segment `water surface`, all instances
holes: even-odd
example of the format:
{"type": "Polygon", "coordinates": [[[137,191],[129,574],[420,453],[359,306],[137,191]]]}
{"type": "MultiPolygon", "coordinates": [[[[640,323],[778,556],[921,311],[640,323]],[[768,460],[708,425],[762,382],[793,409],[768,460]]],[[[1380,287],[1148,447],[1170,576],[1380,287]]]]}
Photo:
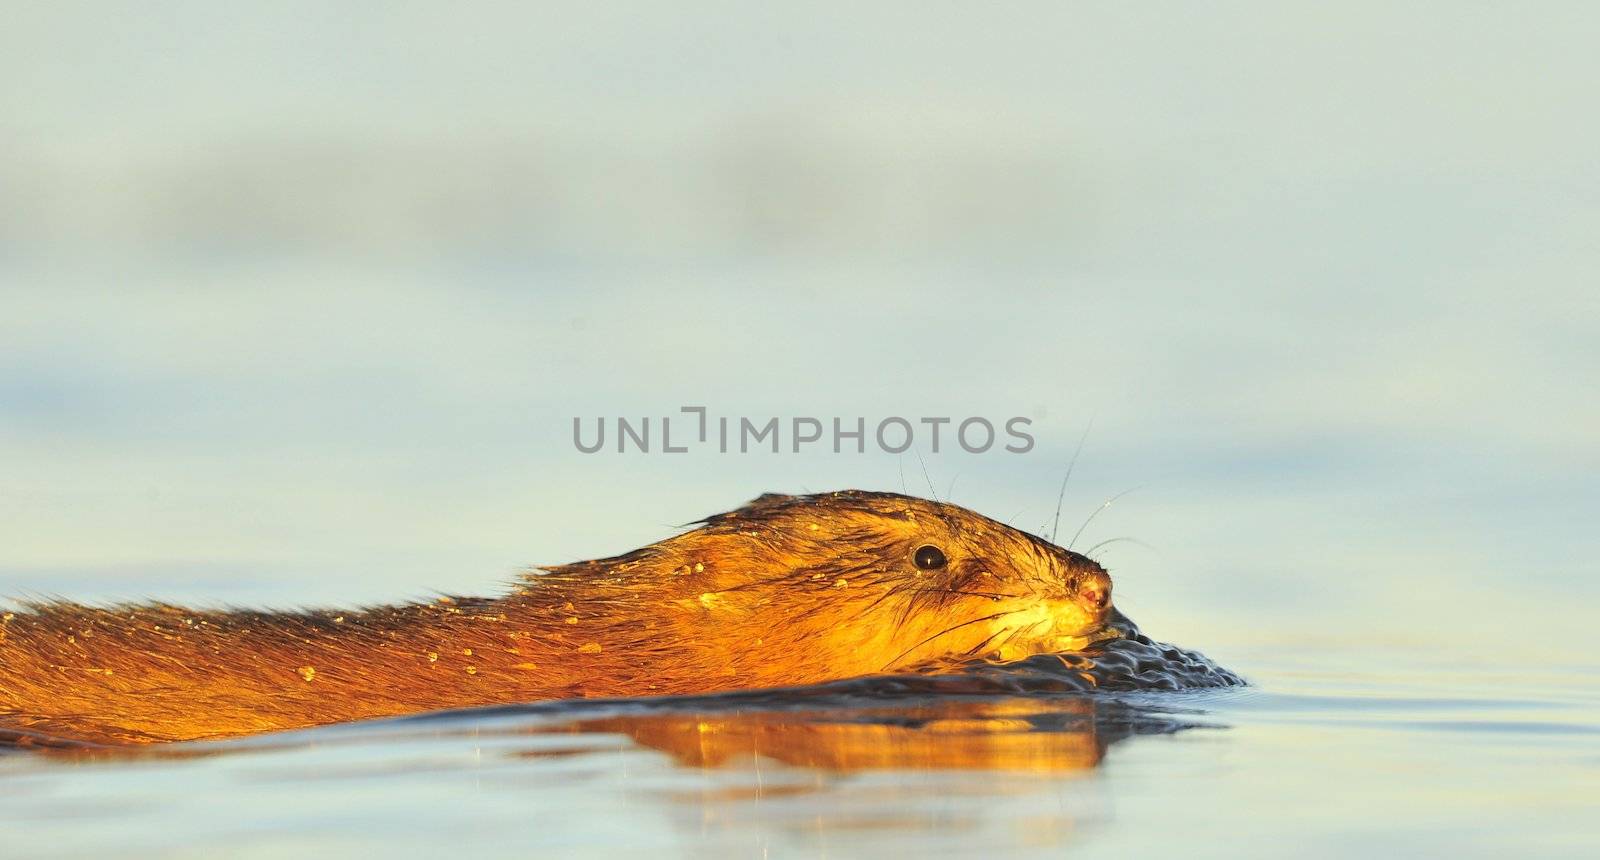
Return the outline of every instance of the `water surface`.
{"type": "Polygon", "coordinates": [[[943,676],[843,682],[815,688],[662,699],[552,702],[447,712],[241,739],[124,751],[67,749],[0,754],[0,816],[10,856],[158,855],[169,856],[278,856],[295,851],[377,850],[388,856],[430,856],[470,847],[488,855],[730,856],[1059,856],[1064,853],[1207,856],[1351,855],[1590,856],[1599,843],[1590,815],[1600,791],[1600,703],[1592,672],[1558,667],[1469,666],[1446,672],[1390,653],[1376,671],[1352,671],[1318,653],[1278,654],[1253,665],[1250,686],[1162,691],[1074,691],[1076,674],[1046,657],[943,676]]]}

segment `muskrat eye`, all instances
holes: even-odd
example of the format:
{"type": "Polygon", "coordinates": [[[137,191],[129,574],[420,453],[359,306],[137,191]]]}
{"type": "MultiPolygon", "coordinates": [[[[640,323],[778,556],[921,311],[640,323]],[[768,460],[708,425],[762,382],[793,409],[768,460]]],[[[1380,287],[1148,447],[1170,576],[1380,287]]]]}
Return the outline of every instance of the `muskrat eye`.
{"type": "Polygon", "coordinates": [[[925,545],[916,550],[914,557],[914,562],[919,569],[930,570],[944,567],[947,562],[946,556],[939,548],[932,545],[925,545]]]}

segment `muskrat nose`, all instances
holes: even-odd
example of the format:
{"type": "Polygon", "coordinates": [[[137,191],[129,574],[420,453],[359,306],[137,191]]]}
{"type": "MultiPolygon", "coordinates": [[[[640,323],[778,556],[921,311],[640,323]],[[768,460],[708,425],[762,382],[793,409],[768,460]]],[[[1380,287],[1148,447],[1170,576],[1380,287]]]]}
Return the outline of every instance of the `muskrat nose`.
{"type": "Polygon", "coordinates": [[[1110,604],[1111,588],[1111,578],[1103,571],[1095,570],[1085,573],[1080,577],[1077,587],[1077,593],[1082,602],[1090,608],[1097,611],[1105,609],[1110,604]]]}

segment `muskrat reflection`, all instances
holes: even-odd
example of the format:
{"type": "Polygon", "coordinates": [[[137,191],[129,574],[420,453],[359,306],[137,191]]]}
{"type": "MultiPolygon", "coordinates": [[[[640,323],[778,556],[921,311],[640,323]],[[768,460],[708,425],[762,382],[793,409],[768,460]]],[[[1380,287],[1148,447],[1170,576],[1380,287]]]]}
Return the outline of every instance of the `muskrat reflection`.
{"type": "MultiPolygon", "coordinates": [[[[698,768],[739,767],[764,759],[802,768],[836,772],[919,769],[1060,772],[1088,770],[1100,764],[1108,745],[1136,733],[1175,731],[1185,726],[1146,713],[1133,718],[1129,707],[1113,701],[1078,698],[985,700],[953,698],[892,707],[843,707],[830,709],[673,711],[601,717],[534,729],[533,733],[618,734],[670,756],[679,766],[698,768]]],[[[528,757],[544,757],[545,751],[528,751],[528,757]]]]}

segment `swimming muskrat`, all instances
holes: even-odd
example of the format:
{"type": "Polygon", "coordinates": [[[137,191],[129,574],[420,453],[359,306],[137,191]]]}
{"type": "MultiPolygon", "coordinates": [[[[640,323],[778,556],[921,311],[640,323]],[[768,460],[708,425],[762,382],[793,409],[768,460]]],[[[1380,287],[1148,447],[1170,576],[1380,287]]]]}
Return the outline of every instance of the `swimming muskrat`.
{"type": "Polygon", "coordinates": [[[558,698],[687,694],[734,689],[804,685],[979,656],[1007,659],[1074,650],[1113,636],[1110,576],[1089,558],[955,505],[888,493],[847,491],[803,496],[767,494],[736,510],[708,517],[683,533],[617,557],[544,568],[521,579],[510,593],[497,598],[442,598],[436,602],[347,611],[198,611],[160,604],[96,608],[66,602],[30,603],[0,619],[0,728],[93,742],[136,743],[220,737],[457,707],[558,698]]]}

